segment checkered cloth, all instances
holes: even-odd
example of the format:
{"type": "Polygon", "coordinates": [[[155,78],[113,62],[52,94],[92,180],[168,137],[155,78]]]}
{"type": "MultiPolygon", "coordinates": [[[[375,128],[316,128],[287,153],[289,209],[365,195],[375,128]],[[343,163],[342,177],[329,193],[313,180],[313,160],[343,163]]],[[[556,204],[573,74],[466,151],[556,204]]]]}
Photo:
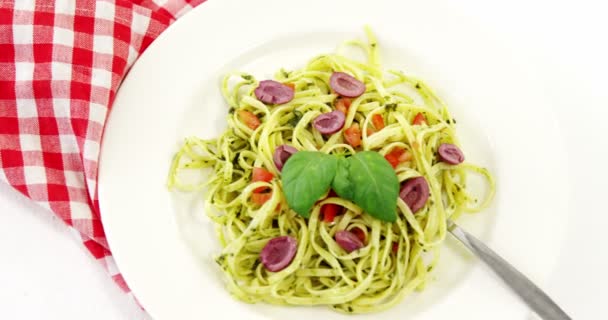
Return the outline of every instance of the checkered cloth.
{"type": "Polygon", "coordinates": [[[127,294],[131,294],[115,265],[108,247],[100,219],[97,192],[98,161],[102,134],[107,116],[120,83],[133,63],[152,41],[176,19],[205,0],[0,0],[0,178],[29,198],[53,212],[72,228],[95,258],[105,266],[114,280],[127,294]]]}

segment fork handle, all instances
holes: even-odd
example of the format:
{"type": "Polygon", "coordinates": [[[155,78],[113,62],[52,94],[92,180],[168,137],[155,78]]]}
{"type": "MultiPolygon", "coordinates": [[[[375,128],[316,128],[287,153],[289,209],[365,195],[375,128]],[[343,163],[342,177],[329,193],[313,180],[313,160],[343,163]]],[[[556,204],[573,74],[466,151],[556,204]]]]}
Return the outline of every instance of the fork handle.
{"type": "Polygon", "coordinates": [[[516,269],[482,242],[473,236],[450,220],[448,220],[448,229],[452,235],[462,243],[498,275],[535,313],[545,320],[572,320],[546,293],[545,293],[524,275],[516,269]]]}

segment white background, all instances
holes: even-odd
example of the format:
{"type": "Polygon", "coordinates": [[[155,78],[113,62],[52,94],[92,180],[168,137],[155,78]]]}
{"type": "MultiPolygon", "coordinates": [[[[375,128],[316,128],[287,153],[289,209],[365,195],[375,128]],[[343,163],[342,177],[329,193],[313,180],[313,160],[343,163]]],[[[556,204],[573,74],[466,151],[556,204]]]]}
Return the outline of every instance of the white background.
{"type": "MultiPolygon", "coordinates": [[[[598,212],[586,213],[585,217],[607,214],[601,192],[606,189],[604,182],[608,145],[603,128],[608,120],[608,33],[607,8],[603,1],[484,1],[466,0],[458,2],[463,12],[480,21],[495,34],[514,44],[513,51],[528,56],[531,62],[542,61],[555,67],[549,71],[555,76],[567,79],[565,87],[552,90],[547,95],[558,95],[572,102],[571,108],[556,110],[564,132],[566,146],[571,152],[571,163],[580,170],[575,174],[584,176],[586,183],[579,186],[573,197],[578,201],[594,202],[598,212]],[[586,131],[567,131],[569,122],[585,123],[586,131]]],[[[141,319],[138,308],[117,288],[101,267],[64,226],[62,222],[6,186],[0,184],[0,308],[0,319],[141,319]]],[[[597,221],[581,219],[570,222],[577,228],[589,230],[587,239],[569,239],[563,253],[571,258],[557,270],[548,270],[552,275],[550,290],[575,319],[607,319],[608,315],[603,309],[602,301],[607,295],[599,295],[607,285],[608,250],[596,251],[597,246],[586,245],[593,243],[606,243],[607,217],[597,221]],[[589,276],[603,274],[599,279],[589,276]]]]}

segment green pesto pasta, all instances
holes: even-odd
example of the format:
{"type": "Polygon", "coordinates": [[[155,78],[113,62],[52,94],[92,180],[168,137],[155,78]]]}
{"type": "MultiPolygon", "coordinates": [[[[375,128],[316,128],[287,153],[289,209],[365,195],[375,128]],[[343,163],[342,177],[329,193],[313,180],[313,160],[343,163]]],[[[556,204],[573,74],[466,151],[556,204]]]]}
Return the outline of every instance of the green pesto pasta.
{"type": "Polygon", "coordinates": [[[222,250],[215,260],[225,275],[227,288],[235,298],[250,303],[262,302],[291,305],[325,305],[343,313],[367,313],[391,308],[414,290],[422,290],[439,257],[438,250],[447,235],[446,221],[467,212],[477,212],[489,205],[494,193],[494,181],[488,170],[467,162],[453,166],[439,161],[436,154],[440,143],[459,144],[455,131],[455,122],[443,101],[422,81],[400,71],[384,71],[381,66],[378,44],[372,33],[367,29],[368,42],[357,40],[346,42],[342,48],[353,47],[364,51],[367,61],[358,61],[337,53],[322,54],[310,60],[303,68],[291,71],[279,70],[274,80],[295,85],[295,96],[290,102],[279,105],[267,105],[258,100],[253,92],[260,82],[251,75],[238,72],[225,75],[221,90],[230,109],[225,132],[215,139],[205,140],[194,137],[187,138],[175,157],[169,173],[168,187],[184,191],[206,190],[205,211],[214,224],[222,250]],[[309,218],[305,219],[289,208],[283,194],[280,173],[273,161],[273,151],[285,143],[297,149],[347,155],[362,151],[376,151],[385,156],[395,148],[404,149],[411,157],[397,166],[395,172],[400,182],[419,176],[426,177],[430,190],[430,196],[424,207],[414,214],[402,199],[396,199],[397,220],[393,223],[384,222],[371,217],[350,201],[334,196],[323,197],[314,206],[309,218]],[[333,111],[339,96],[331,91],[329,79],[333,71],[345,72],[364,82],[367,90],[359,97],[353,98],[347,113],[344,128],[357,124],[362,128],[361,145],[355,148],[346,142],[343,130],[330,135],[321,135],[312,125],[312,121],[322,113],[333,111]],[[260,252],[269,239],[287,234],[297,239],[297,252],[292,262],[280,272],[268,272],[260,262],[260,252]],[[363,247],[348,254],[333,240],[336,231],[361,228],[367,241],[363,247]],[[466,188],[467,174],[472,171],[485,177],[489,185],[488,196],[479,202],[466,188]],[[179,176],[183,170],[208,170],[212,172],[210,178],[197,185],[184,182],[179,176]],[[322,221],[321,206],[329,203],[337,204],[346,209],[330,223],[322,221]],[[263,167],[276,177],[270,182],[251,182],[253,167],[263,167]],[[271,188],[269,200],[260,205],[251,200],[255,190],[260,187],[271,188]],[[251,111],[260,121],[260,125],[252,130],[239,115],[241,110],[251,111]],[[372,117],[380,114],[386,123],[381,130],[374,129],[372,117]],[[426,124],[412,125],[413,118],[420,113],[426,118],[426,124]]]}

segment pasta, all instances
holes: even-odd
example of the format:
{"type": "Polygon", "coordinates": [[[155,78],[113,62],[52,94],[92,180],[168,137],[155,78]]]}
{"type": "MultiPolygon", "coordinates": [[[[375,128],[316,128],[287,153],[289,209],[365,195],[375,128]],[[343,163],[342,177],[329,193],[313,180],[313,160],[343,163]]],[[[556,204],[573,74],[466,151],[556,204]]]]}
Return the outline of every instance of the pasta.
{"type": "Polygon", "coordinates": [[[226,276],[226,286],[234,297],[249,303],[262,302],[293,305],[325,305],[344,313],[363,313],[379,311],[393,306],[414,290],[422,290],[439,258],[438,249],[447,235],[447,218],[455,219],[463,213],[477,212],[489,205],[494,192],[494,181],[488,170],[467,162],[454,165],[442,161],[436,154],[441,143],[459,145],[455,131],[456,123],[442,100],[423,81],[399,71],[382,69],[378,44],[373,34],[367,29],[368,41],[354,40],[345,43],[337,53],[322,54],[310,60],[303,68],[291,71],[282,69],[275,74],[275,81],[293,85],[295,93],[292,100],[282,104],[266,104],[256,98],[254,91],[260,82],[251,75],[241,72],[229,73],[223,80],[221,89],[229,108],[227,130],[215,139],[206,140],[190,136],[175,155],[169,174],[168,187],[184,191],[195,191],[206,189],[205,212],[214,223],[218,238],[223,248],[215,260],[226,276]],[[280,145],[290,145],[297,149],[347,156],[363,151],[375,151],[387,158],[395,150],[402,150],[395,170],[399,183],[421,176],[429,183],[429,199],[415,214],[401,197],[396,200],[397,220],[391,223],[379,220],[367,214],[353,202],[328,193],[313,206],[308,220],[290,209],[282,189],[281,173],[273,161],[273,153],[280,145]],[[319,115],[333,111],[342,98],[331,89],[330,77],[335,70],[348,73],[365,84],[365,93],[350,100],[345,113],[344,128],[359,127],[361,134],[360,145],[354,147],[347,138],[344,131],[323,135],[311,124],[319,115]],[[260,261],[260,253],[270,239],[287,235],[297,239],[297,250],[290,264],[278,272],[269,272],[260,261]],[[338,230],[356,230],[362,235],[364,246],[351,252],[346,251],[333,239],[338,230]],[[477,200],[466,187],[467,175],[471,172],[483,175],[489,183],[489,192],[483,201],[477,200]],[[185,171],[210,169],[211,177],[198,184],[187,183],[181,176],[185,171]],[[353,47],[366,53],[367,61],[358,61],[339,53],[345,47],[353,47]],[[335,204],[345,209],[328,223],[322,209],[325,204],[335,204]],[[269,181],[252,181],[253,168],[263,168],[276,177],[269,181]],[[260,122],[252,127],[246,115],[252,115],[260,122]],[[260,189],[268,190],[260,202],[260,189]]]}

